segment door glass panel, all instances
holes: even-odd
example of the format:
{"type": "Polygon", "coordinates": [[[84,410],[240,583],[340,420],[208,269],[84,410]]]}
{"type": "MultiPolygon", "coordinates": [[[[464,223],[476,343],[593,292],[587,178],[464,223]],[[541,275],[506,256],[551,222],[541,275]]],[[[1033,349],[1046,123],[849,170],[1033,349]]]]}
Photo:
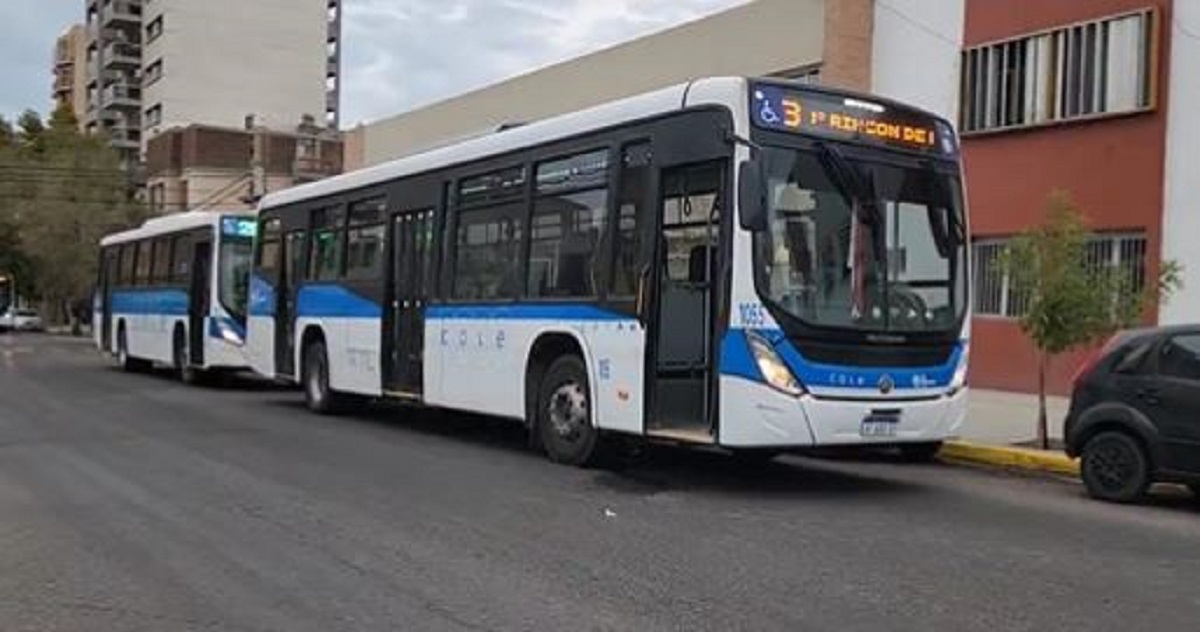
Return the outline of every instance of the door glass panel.
{"type": "Polygon", "coordinates": [[[1163,347],[1159,361],[1159,373],[1165,376],[1200,381],[1200,335],[1187,335],[1173,337],[1163,347]]]}

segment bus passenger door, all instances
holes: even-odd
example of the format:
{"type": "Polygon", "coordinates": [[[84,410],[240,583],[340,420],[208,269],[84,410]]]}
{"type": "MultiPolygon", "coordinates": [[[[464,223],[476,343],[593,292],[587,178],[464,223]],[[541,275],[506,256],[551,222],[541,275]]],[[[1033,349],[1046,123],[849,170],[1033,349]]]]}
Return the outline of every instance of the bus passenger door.
{"type": "Polygon", "coordinates": [[[105,250],[103,260],[101,275],[101,284],[98,290],[101,303],[100,323],[99,324],[101,333],[100,338],[103,351],[112,352],[112,316],[113,312],[112,305],[113,284],[119,272],[118,259],[119,249],[114,247],[105,250]]]}
{"type": "Polygon", "coordinates": [[[658,218],[653,271],[651,275],[650,358],[648,393],[650,406],[646,427],[647,434],[705,443],[715,442],[713,394],[715,293],[721,204],[725,198],[723,180],[726,161],[665,169],[661,172],[658,218]]]}
{"type": "Polygon", "coordinates": [[[296,299],[302,272],[305,253],[305,231],[300,230],[287,233],[283,242],[281,257],[283,263],[277,293],[277,302],[275,319],[275,333],[276,375],[283,377],[295,377],[295,343],[296,299]]]}
{"type": "Polygon", "coordinates": [[[210,312],[211,290],[212,241],[195,241],[191,271],[191,285],[189,295],[188,322],[190,363],[194,366],[203,366],[205,361],[206,318],[210,312]]]}
{"type": "Polygon", "coordinates": [[[419,398],[423,391],[424,313],[427,302],[432,261],[433,209],[398,213],[392,217],[392,259],[390,269],[389,309],[385,321],[385,392],[401,397],[419,398]]]}

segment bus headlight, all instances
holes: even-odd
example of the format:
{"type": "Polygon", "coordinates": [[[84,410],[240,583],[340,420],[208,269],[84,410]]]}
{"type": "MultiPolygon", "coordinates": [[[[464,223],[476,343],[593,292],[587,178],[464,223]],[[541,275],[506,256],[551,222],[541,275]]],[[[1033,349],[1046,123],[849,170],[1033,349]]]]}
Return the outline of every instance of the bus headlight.
{"type": "Polygon", "coordinates": [[[950,384],[949,396],[953,396],[965,387],[967,378],[970,350],[969,343],[963,343],[962,350],[956,369],[950,384]]]}
{"type": "Polygon", "coordinates": [[[797,397],[803,394],[804,390],[770,343],[757,334],[746,330],[746,335],[749,346],[758,368],[766,382],[775,389],[792,396],[797,397]]]}
{"type": "Polygon", "coordinates": [[[237,346],[241,346],[245,343],[243,337],[229,322],[222,320],[217,320],[216,325],[217,331],[224,342],[237,346]]]}

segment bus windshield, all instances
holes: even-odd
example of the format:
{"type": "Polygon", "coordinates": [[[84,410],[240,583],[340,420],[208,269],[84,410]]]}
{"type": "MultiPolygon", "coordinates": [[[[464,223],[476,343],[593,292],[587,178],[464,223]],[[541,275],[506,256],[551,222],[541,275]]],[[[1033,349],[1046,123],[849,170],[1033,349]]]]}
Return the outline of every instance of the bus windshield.
{"type": "Polygon", "coordinates": [[[811,150],[765,147],[770,228],[756,237],[756,254],[760,293],[769,304],[811,326],[872,332],[942,332],[956,327],[965,308],[965,235],[959,178],[938,170],[931,161],[903,164],[843,156],[838,150],[822,144],[811,150]]]}
{"type": "Polygon", "coordinates": [[[250,267],[252,259],[252,238],[225,236],[222,241],[219,260],[219,300],[224,309],[234,318],[240,322],[245,323],[248,298],[248,288],[250,267]]]}

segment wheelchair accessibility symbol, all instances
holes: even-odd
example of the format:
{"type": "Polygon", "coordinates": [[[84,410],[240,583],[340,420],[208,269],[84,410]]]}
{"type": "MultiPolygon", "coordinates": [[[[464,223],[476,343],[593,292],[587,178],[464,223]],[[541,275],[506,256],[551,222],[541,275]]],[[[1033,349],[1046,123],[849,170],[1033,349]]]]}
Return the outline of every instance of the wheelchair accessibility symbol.
{"type": "Polygon", "coordinates": [[[762,123],[769,125],[774,125],[780,123],[782,119],[779,115],[773,108],[769,99],[759,90],[754,96],[761,102],[759,114],[759,118],[762,123]]]}

